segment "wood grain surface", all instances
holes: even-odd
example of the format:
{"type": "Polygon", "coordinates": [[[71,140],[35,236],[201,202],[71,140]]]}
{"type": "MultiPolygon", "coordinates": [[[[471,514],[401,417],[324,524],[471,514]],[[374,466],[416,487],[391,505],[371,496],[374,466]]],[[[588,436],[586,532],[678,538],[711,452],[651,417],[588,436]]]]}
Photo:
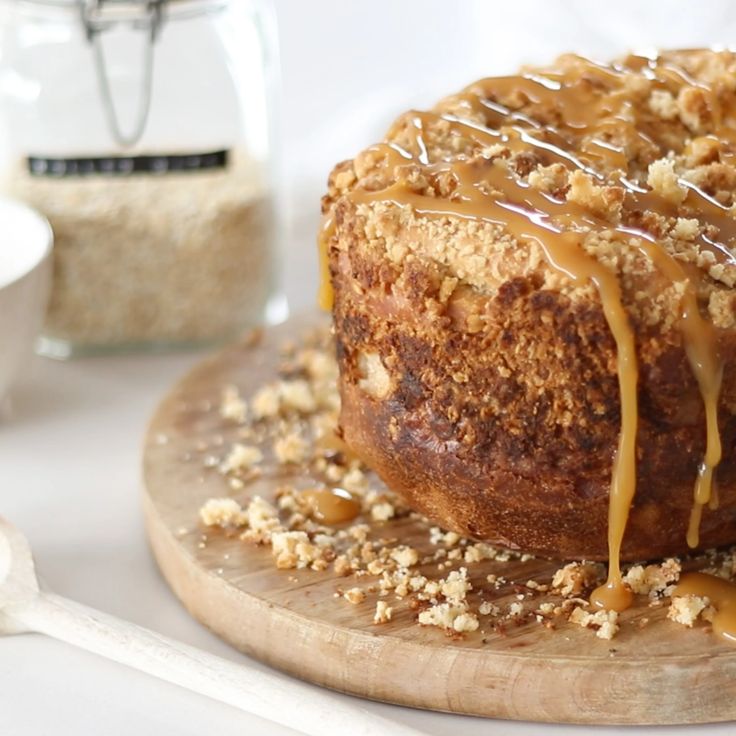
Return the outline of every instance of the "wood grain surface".
{"type": "MultiPolygon", "coordinates": [[[[372,699],[435,710],[509,719],[590,724],[687,724],[736,719],[736,649],[718,641],[702,627],[687,629],[666,620],[666,605],[651,609],[645,601],[623,614],[621,630],[613,641],[598,640],[592,631],[562,621],[551,630],[532,620],[500,631],[487,628],[452,639],[439,629],[418,626],[415,611],[397,601],[391,622],[375,626],[372,621],[375,598],[356,606],[334,596],[337,588],[356,584],[329,571],[276,570],[270,551],[203,528],[198,522],[198,510],[208,498],[254,493],[269,499],[284,476],[267,472],[236,494],[220,474],[204,467],[202,455],[234,442],[235,432],[216,411],[223,386],[234,383],[246,397],[277,373],[280,345],[287,339],[299,339],[306,329],[324,322],[324,318],[308,313],[260,336],[247,339],[202,363],[174,387],[153,416],[144,445],[144,513],[151,546],[166,580],[193,616],[236,648],[297,677],[338,690],[372,699]]],[[[534,559],[508,562],[486,561],[468,568],[475,585],[480,587],[489,573],[503,574],[510,581],[551,578],[560,561],[534,559]]],[[[407,518],[381,524],[380,532],[419,547],[427,544],[427,523],[407,518]]],[[[518,590],[508,586],[495,593],[497,603],[513,601],[518,590]]]]}

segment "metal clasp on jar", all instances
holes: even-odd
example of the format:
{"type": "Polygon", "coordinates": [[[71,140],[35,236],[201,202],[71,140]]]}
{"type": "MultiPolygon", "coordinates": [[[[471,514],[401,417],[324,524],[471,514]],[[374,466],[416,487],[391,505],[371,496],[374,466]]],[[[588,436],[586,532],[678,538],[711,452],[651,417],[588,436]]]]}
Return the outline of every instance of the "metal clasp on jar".
{"type": "Polygon", "coordinates": [[[153,71],[153,47],[163,24],[165,7],[169,0],[141,0],[123,3],[111,2],[107,0],[78,0],[81,20],[87,40],[92,46],[95,65],[103,106],[112,136],[121,147],[132,147],[139,141],[144,132],[150,109],[153,71]],[[130,24],[134,29],[146,32],[149,38],[144,46],[143,57],[143,68],[141,74],[141,91],[135,123],[132,130],[128,133],[124,132],[121,127],[110,84],[101,35],[120,23],[130,24]]]}

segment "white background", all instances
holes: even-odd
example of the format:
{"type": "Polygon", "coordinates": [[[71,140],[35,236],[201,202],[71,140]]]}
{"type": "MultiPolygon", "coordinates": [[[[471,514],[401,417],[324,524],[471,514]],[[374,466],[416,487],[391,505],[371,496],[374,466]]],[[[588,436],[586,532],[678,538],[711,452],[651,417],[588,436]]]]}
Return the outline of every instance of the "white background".
{"type": "MultiPolygon", "coordinates": [[[[321,190],[330,166],[380,136],[394,115],[411,106],[420,107],[481,75],[510,72],[522,61],[544,62],[559,52],[574,49],[606,57],[629,48],[656,45],[694,46],[733,41],[735,15],[728,0],[624,2],[543,1],[381,0],[276,0],[280,26],[283,76],[283,171],[289,198],[290,235],[284,245],[286,290],[294,309],[312,305],[316,286],[314,241],[321,190]]],[[[0,427],[0,512],[22,528],[31,540],[43,579],[57,592],[229,658],[258,668],[191,620],[162,581],[150,557],[140,521],[140,443],[146,420],[174,380],[201,356],[192,354],[157,357],[98,358],[58,364],[37,358],[15,397],[15,415],[0,427]]],[[[0,640],[0,736],[154,735],[215,733],[219,736],[289,733],[229,708],[36,635],[0,640]]],[[[551,734],[672,733],[674,729],[590,729],[495,722],[368,704],[369,708],[434,734],[551,734]]],[[[730,734],[732,725],[681,729],[681,734],[730,734]]]]}

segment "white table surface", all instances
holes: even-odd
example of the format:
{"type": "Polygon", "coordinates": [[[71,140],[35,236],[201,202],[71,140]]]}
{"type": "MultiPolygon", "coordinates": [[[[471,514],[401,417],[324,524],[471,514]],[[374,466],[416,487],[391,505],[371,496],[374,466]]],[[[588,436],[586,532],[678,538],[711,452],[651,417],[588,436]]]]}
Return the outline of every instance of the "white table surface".
{"type": "MultiPolygon", "coordinates": [[[[702,3],[699,18],[692,3],[673,2],[669,24],[653,26],[654,14],[628,0],[615,4],[621,11],[613,19],[584,17],[582,2],[557,3],[528,0],[522,7],[503,9],[495,3],[469,1],[452,4],[426,0],[340,2],[336,0],[279,0],[286,117],[283,144],[291,233],[285,248],[285,284],[293,309],[312,304],[316,281],[313,241],[321,186],[330,165],[378,135],[394,113],[412,105],[421,105],[475,77],[510,69],[523,59],[542,60],[567,47],[612,54],[628,45],[646,43],[695,45],[719,40],[714,29],[734,26],[725,2],[702,3]]],[[[0,512],[28,534],[40,573],[52,590],[253,668],[262,666],[228,647],[191,619],[165,585],[149,553],[142,528],[140,508],[140,448],[146,420],[170,385],[202,356],[192,353],[166,356],[107,357],[59,363],[37,358],[14,395],[14,415],[0,427],[0,512]]],[[[183,734],[288,734],[287,730],[36,634],[0,639],[0,736],[43,736],[183,734]]],[[[583,728],[491,721],[417,711],[369,703],[366,707],[435,735],[611,733],[674,733],[708,736],[733,732],[730,725],[659,729],[583,728]]]]}

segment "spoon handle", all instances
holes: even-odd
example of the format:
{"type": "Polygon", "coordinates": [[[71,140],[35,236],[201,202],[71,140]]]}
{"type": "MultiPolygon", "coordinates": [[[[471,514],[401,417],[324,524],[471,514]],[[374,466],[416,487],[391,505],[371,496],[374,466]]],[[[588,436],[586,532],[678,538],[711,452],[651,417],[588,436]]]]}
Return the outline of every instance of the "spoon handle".
{"type": "Polygon", "coordinates": [[[342,700],[314,686],[237,664],[51,593],[41,593],[36,598],[6,611],[14,620],[32,631],[45,634],[160,678],[303,733],[318,736],[420,736],[421,732],[372,714],[352,702],[342,700]]]}

